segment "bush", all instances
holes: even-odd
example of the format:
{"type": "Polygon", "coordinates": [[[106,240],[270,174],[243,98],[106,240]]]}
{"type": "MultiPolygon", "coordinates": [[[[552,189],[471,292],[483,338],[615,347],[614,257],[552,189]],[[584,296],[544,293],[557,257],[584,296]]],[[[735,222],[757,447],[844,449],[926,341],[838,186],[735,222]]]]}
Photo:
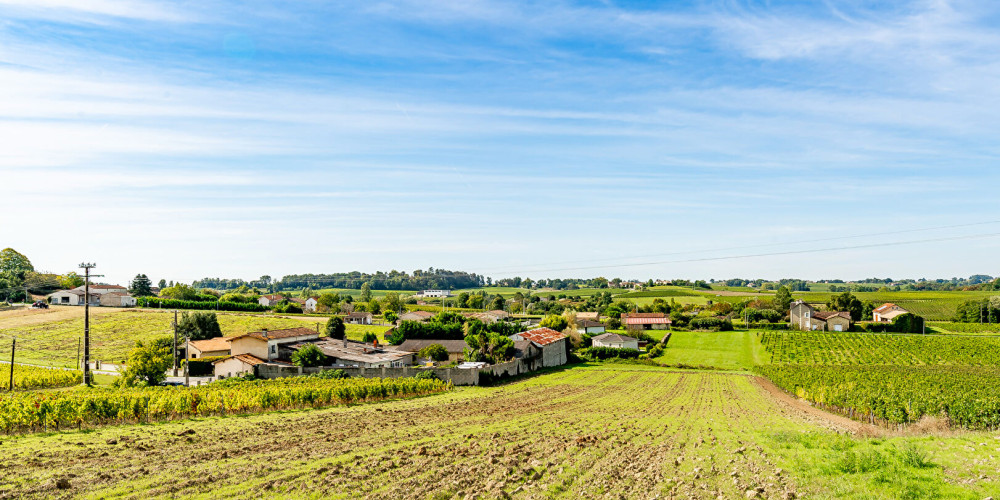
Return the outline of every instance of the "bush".
{"type": "Polygon", "coordinates": [[[325,331],[328,337],[332,339],[340,340],[344,338],[346,333],[346,327],[342,318],[338,316],[333,316],[328,321],[325,327],[325,331]]]}
{"type": "Polygon", "coordinates": [[[378,339],[377,334],[376,334],[372,332],[367,332],[363,335],[362,340],[362,342],[367,343],[372,343],[378,339]]]}
{"type": "Polygon", "coordinates": [[[568,327],[568,323],[567,319],[561,316],[553,315],[547,315],[542,319],[540,323],[540,327],[545,327],[550,328],[556,331],[563,331],[568,327]]]}
{"type": "Polygon", "coordinates": [[[302,367],[316,367],[324,365],[327,361],[327,357],[319,348],[311,344],[301,348],[293,354],[291,358],[294,365],[302,367]]]}
{"type": "Polygon", "coordinates": [[[698,317],[690,321],[690,328],[697,330],[726,331],[732,331],[733,327],[732,323],[729,319],[712,317],[698,317]]]}
{"type": "Polygon", "coordinates": [[[341,369],[336,369],[334,370],[323,370],[315,374],[309,376],[322,379],[345,379],[350,377],[345,370],[341,369]]]}
{"type": "Polygon", "coordinates": [[[439,362],[447,361],[449,358],[449,354],[446,348],[440,344],[431,344],[417,352],[420,357],[427,358],[439,362]]]}
{"type": "Polygon", "coordinates": [[[749,323],[748,326],[749,329],[766,330],[790,330],[790,325],[786,323],[749,323]]]}
{"type": "Polygon", "coordinates": [[[287,313],[298,314],[303,313],[302,307],[297,303],[289,301],[282,301],[274,307],[274,311],[280,313],[287,313]]]}
{"type": "Polygon", "coordinates": [[[435,371],[433,370],[422,370],[413,378],[419,379],[440,380],[435,371]]]}
{"type": "Polygon", "coordinates": [[[184,336],[190,337],[191,340],[203,340],[222,336],[221,328],[218,322],[217,316],[215,312],[203,311],[191,313],[183,312],[178,325],[178,333],[184,336]]]}

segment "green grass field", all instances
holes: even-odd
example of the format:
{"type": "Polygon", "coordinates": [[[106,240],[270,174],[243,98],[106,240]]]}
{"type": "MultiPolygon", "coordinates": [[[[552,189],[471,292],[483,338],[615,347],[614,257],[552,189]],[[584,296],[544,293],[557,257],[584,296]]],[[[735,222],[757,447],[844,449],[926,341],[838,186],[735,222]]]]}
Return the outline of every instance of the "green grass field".
{"type": "Polygon", "coordinates": [[[755,335],[747,331],[727,332],[689,332],[677,331],[672,334],[664,354],[654,360],[659,363],[669,365],[699,366],[729,370],[750,370],[755,364],[754,355],[759,349],[755,335]]]}
{"type": "Polygon", "coordinates": [[[847,437],[803,410],[777,401],[749,375],[605,366],[564,369],[494,388],[461,388],[451,393],[417,399],[344,407],[221,418],[212,417],[150,425],[109,427],[90,431],[5,437],[0,463],[0,496],[15,498],[46,498],[58,495],[97,498],[132,497],[138,490],[147,498],[187,497],[242,498],[259,496],[329,498],[463,498],[471,492],[484,498],[747,498],[752,490],[755,498],[880,499],[903,498],[942,498],[979,499],[1000,494],[997,459],[978,444],[994,438],[986,432],[943,438],[901,437],[872,439],[847,437]],[[56,489],[60,478],[67,490],[56,489]]]}

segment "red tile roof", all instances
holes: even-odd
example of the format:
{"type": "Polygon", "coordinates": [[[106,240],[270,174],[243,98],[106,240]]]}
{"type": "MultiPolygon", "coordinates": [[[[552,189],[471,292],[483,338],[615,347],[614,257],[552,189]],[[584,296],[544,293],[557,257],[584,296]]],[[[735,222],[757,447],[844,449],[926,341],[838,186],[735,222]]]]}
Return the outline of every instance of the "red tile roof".
{"type": "Polygon", "coordinates": [[[567,337],[565,334],[546,327],[542,327],[518,334],[522,339],[530,341],[542,346],[552,343],[567,337]]]}
{"type": "Polygon", "coordinates": [[[672,322],[666,314],[662,313],[623,313],[621,316],[622,322],[628,325],[664,324],[671,324],[672,322]]]}
{"type": "Polygon", "coordinates": [[[229,342],[230,338],[220,337],[217,337],[209,339],[190,341],[190,345],[201,352],[224,351],[230,351],[231,347],[229,342]]]}
{"type": "Polygon", "coordinates": [[[219,363],[226,361],[230,359],[236,359],[246,364],[253,366],[260,364],[266,363],[266,361],[251,354],[239,354],[218,360],[213,362],[213,365],[219,363]]]}
{"type": "Polygon", "coordinates": [[[872,312],[881,313],[898,307],[900,307],[893,303],[886,303],[881,306],[877,308],[876,307],[872,312]]]}
{"type": "Polygon", "coordinates": [[[834,317],[840,316],[849,320],[851,319],[850,313],[841,311],[821,311],[813,313],[813,317],[824,321],[834,317]]]}

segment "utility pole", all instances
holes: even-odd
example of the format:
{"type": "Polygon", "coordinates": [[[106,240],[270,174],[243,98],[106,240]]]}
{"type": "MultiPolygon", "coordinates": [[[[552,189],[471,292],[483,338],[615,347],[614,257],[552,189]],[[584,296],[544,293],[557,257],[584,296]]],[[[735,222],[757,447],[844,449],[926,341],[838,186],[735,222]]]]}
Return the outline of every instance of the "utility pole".
{"type": "MultiPolygon", "coordinates": [[[[184,369],[185,382],[185,386],[188,387],[190,386],[189,377],[189,372],[190,350],[190,340],[189,336],[185,336],[185,351],[186,361],[184,369]]],[[[345,336],[346,339],[346,333],[345,336]]]]}
{"type": "Polygon", "coordinates": [[[80,362],[81,342],[82,338],[78,338],[78,342],[77,359],[77,367],[79,370],[80,366],[80,362]]]}
{"type": "Polygon", "coordinates": [[[10,366],[9,391],[13,393],[14,385],[14,378],[15,358],[16,340],[15,336],[12,340],[12,350],[10,366]]]}
{"type": "MultiPolygon", "coordinates": [[[[82,263],[78,266],[85,270],[85,294],[84,298],[85,312],[84,340],[83,379],[84,385],[90,386],[92,382],[92,378],[89,367],[90,357],[89,313],[89,309],[90,295],[89,291],[90,279],[90,269],[97,266],[93,263],[82,263]]],[[[93,275],[96,277],[101,275],[93,275]]]]}
{"type": "Polygon", "coordinates": [[[173,328],[174,332],[172,356],[173,360],[173,369],[172,373],[175,377],[177,376],[178,366],[177,345],[178,341],[178,328],[177,311],[176,309],[174,315],[173,328]]]}

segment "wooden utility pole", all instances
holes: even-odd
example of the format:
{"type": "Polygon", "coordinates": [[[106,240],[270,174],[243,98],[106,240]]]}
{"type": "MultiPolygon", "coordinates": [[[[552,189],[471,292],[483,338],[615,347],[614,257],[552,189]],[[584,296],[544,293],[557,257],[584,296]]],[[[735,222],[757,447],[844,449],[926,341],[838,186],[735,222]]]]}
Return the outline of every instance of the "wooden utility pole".
{"type": "Polygon", "coordinates": [[[12,392],[14,388],[14,376],[15,360],[16,338],[12,338],[12,351],[10,365],[9,392],[12,392]]]}
{"type": "Polygon", "coordinates": [[[175,310],[174,316],[173,327],[174,331],[173,348],[173,369],[172,373],[175,377],[177,376],[178,366],[177,345],[178,341],[178,325],[177,310],[175,310]]]}
{"type": "Polygon", "coordinates": [[[82,339],[78,337],[77,363],[77,367],[79,370],[80,366],[80,362],[81,344],[82,339]]]}
{"type": "Polygon", "coordinates": [[[189,379],[189,372],[190,350],[190,340],[189,336],[185,336],[185,351],[186,361],[184,369],[185,382],[185,386],[188,387],[190,386],[189,379]]]}
{"type": "MultiPolygon", "coordinates": [[[[90,279],[90,269],[97,266],[93,263],[81,263],[79,267],[85,269],[85,294],[84,298],[85,314],[83,357],[83,384],[88,386],[92,384],[92,377],[89,366],[90,360],[90,346],[89,323],[89,309],[90,295],[89,291],[90,279]]],[[[100,275],[93,275],[96,277],[100,275]]]]}

